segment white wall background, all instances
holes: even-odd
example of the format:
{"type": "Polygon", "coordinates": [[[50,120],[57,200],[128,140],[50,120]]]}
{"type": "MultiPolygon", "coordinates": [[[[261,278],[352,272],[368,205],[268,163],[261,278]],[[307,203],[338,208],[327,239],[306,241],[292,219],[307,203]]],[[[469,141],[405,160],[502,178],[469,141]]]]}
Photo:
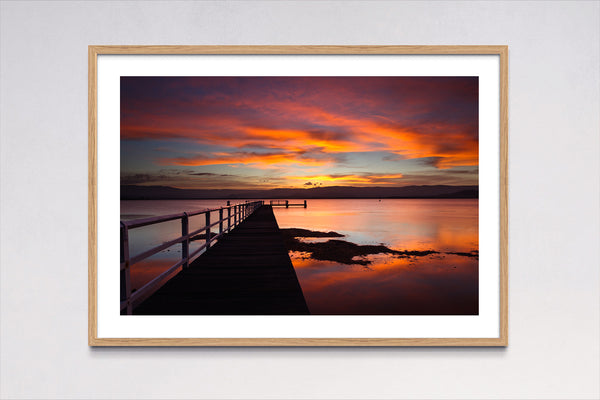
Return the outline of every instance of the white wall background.
{"type": "Polygon", "coordinates": [[[600,130],[600,2],[426,2],[158,2],[3,2],[0,11],[1,212],[0,397],[5,398],[338,398],[600,398],[599,346],[600,130]],[[211,348],[88,348],[87,341],[87,51],[88,44],[509,44],[510,52],[510,342],[508,349],[454,348],[309,349],[211,348]]]}

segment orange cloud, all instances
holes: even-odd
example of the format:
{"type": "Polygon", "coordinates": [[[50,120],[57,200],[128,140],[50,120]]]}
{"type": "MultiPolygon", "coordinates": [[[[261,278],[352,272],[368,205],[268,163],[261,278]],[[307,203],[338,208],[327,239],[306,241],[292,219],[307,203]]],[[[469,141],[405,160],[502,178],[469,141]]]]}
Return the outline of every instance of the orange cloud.
{"type": "MultiPolygon", "coordinates": [[[[360,143],[346,139],[332,138],[325,132],[314,132],[299,130],[290,130],[255,128],[246,128],[244,131],[245,136],[242,137],[242,142],[256,143],[261,144],[267,147],[283,148],[294,151],[315,149],[327,153],[334,153],[358,151],[365,151],[364,146],[360,143]]],[[[353,136],[349,135],[346,137],[350,138],[353,136]]]]}
{"type": "Polygon", "coordinates": [[[323,158],[321,159],[299,154],[289,153],[262,153],[247,152],[221,153],[213,153],[209,156],[184,157],[161,159],[159,163],[165,165],[192,166],[197,166],[233,164],[252,164],[257,168],[284,165],[311,166],[324,166],[332,163],[332,159],[323,158]]]}
{"type": "Polygon", "coordinates": [[[477,80],[468,78],[266,78],[169,78],[161,78],[172,86],[147,79],[137,85],[131,80],[130,98],[122,102],[121,138],[131,140],[191,140],[203,145],[232,148],[228,155],[213,154],[209,157],[174,157],[161,159],[159,163],[190,166],[222,164],[253,164],[258,167],[262,166],[299,164],[310,166],[323,166],[336,159],[311,156],[306,154],[337,155],[346,153],[376,151],[393,153],[404,159],[430,158],[436,160],[431,164],[438,169],[478,165],[477,104],[477,80]],[[155,100],[148,100],[148,86],[157,82],[155,100]],[[163,97],[178,84],[181,91],[173,91],[173,97],[163,97]],[[257,148],[273,150],[267,153],[251,152],[257,148]],[[137,89],[143,94],[135,97],[137,89]]]}

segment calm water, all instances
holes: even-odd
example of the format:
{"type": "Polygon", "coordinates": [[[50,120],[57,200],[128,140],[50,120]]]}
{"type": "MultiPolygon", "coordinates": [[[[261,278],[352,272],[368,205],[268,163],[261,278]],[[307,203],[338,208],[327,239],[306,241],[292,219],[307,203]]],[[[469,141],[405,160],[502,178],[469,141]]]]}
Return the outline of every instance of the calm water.
{"type": "MultiPolygon", "coordinates": [[[[478,199],[357,199],[337,200],[308,200],[308,208],[275,208],[275,214],[280,228],[301,228],[316,231],[335,231],[345,236],[339,239],[361,245],[384,245],[393,250],[420,251],[433,250],[439,253],[409,257],[381,253],[354,258],[368,264],[344,264],[333,261],[322,261],[311,258],[310,253],[289,252],[311,314],[420,314],[424,315],[447,314],[478,314],[478,257],[449,253],[470,253],[478,250],[478,199]]],[[[128,219],[225,206],[225,200],[171,200],[167,201],[121,201],[121,219],[128,219]]],[[[135,255],[148,248],[179,236],[181,229],[179,220],[136,229],[130,232],[131,254],[135,255]]],[[[175,262],[181,255],[180,246],[174,246],[132,267],[133,288],[138,288],[175,262]]],[[[204,215],[190,219],[190,231],[204,225],[204,215]]],[[[301,239],[307,242],[322,242],[330,239],[301,239]]],[[[202,242],[192,242],[192,250],[202,242]]]]}

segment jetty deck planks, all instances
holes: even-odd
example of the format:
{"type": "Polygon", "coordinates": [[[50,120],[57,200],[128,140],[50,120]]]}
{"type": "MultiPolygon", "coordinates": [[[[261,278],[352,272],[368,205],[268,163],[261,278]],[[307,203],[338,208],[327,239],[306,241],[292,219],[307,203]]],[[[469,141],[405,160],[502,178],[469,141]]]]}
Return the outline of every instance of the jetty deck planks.
{"type": "Polygon", "coordinates": [[[271,207],[266,205],[259,208],[242,223],[195,260],[188,268],[180,272],[155,293],[133,310],[133,314],[142,315],[300,315],[309,313],[302,291],[271,207]]]}

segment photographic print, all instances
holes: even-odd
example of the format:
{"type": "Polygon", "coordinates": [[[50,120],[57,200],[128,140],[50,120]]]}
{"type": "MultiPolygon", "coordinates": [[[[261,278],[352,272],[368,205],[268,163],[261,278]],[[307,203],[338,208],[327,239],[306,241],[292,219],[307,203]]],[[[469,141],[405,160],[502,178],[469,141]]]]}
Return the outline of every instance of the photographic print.
{"type": "MultiPolygon", "coordinates": [[[[273,316],[296,326],[306,322],[318,332],[341,321],[352,326],[369,321],[384,321],[383,333],[370,336],[384,344],[388,337],[436,345],[473,337],[472,344],[504,344],[501,332],[501,282],[489,278],[500,271],[498,234],[482,235],[500,225],[498,153],[485,163],[486,149],[499,149],[499,130],[490,138],[482,118],[490,120],[486,96],[500,104],[499,91],[487,93],[488,77],[477,73],[417,74],[418,68],[405,74],[333,72],[337,67],[304,75],[294,70],[267,70],[214,74],[214,68],[190,75],[191,69],[158,74],[135,65],[111,74],[110,111],[111,143],[118,144],[119,153],[112,152],[110,215],[119,214],[120,232],[105,236],[119,253],[97,273],[110,276],[111,298],[103,309],[113,323],[140,332],[136,325],[161,321],[224,321],[223,336],[199,332],[200,344],[239,344],[234,339],[247,337],[259,345],[261,338],[282,338],[277,344],[301,344],[302,337],[319,345],[351,343],[352,333],[337,341],[319,333],[302,334],[301,329],[284,333],[229,332],[243,318],[274,323],[273,316]],[[487,334],[465,333],[429,335],[393,334],[389,328],[420,317],[423,331],[435,331],[435,324],[451,317],[460,330],[488,319],[491,309],[497,320],[484,329],[497,330],[497,342],[487,334]]],[[[106,335],[120,344],[143,344],[145,340],[187,340],[194,335],[160,334],[150,329],[137,342],[117,342],[124,337],[136,339],[137,335],[106,335]]],[[[261,67],[269,64],[269,58],[256,61],[261,67]]],[[[103,101],[99,101],[99,118],[102,122],[103,101]]]]}
{"type": "MultiPolygon", "coordinates": [[[[203,230],[189,238],[187,254],[206,244],[207,235],[220,237],[161,288],[130,311],[135,314],[201,314],[422,315],[478,315],[478,77],[121,77],[121,220],[125,222],[173,214],[211,209],[209,220],[218,224],[206,229],[206,213],[188,218],[188,231],[203,230]],[[223,209],[228,219],[228,203],[245,207],[258,201],[264,203],[244,211],[244,221],[228,232],[223,232],[223,209]]],[[[181,243],[177,243],[129,266],[133,293],[183,258],[181,243]]],[[[129,254],[134,257],[148,249],[181,236],[181,218],[128,230],[129,254]]]]}

